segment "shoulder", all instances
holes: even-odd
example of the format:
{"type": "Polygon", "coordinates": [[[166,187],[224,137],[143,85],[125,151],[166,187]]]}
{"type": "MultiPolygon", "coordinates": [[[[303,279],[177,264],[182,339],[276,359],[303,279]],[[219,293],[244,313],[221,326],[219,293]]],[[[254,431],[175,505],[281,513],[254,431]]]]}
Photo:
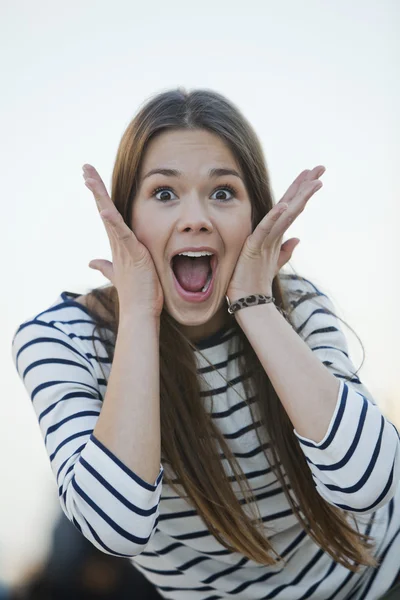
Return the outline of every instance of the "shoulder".
{"type": "MultiPolygon", "coordinates": [[[[67,335],[71,341],[90,339],[95,322],[93,315],[96,311],[106,321],[110,319],[110,314],[96,298],[90,293],[77,296],[68,292],[62,292],[54,302],[41,311],[30,316],[23,321],[19,323],[12,336],[12,345],[34,342],[36,338],[67,335]],[[83,310],[78,309],[80,305],[83,310]]],[[[107,300],[109,296],[109,290],[104,290],[107,300]]]]}
{"type": "Polygon", "coordinates": [[[314,282],[309,279],[296,274],[280,274],[279,279],[284,297],[291,308],[294,308],[306,300],[313,298],[328,298],[324,290],[314,282]]]}
{"type": "Polygon", "coordinates": [[[302,326],[312,317],[319,320],[320,322],[329,320],[329,318],[334,318],[337,322],[337,308],[334,303],[331,296],[324,287],[309,279],[296,274],[280,274],[280,280],[282,292],[290,319],[296,327],[302,326]]]}
{"type": "MultiPolygon", "coordinates": [[[[71,298],[64,291],[52,304],[40,312],[31,316],[19,323],[12,336],[12,355],[16,366],[22,374],[33,365],[47,365],[54,357],[58,357],[60,364],[70,365],[74,362],[80,362],[87,367],[89,362],[88,355],[93,352],[94,331],[96,323],[92,315],[92,310],[97,310],[102,316],[110,318],[109,314],[91,293],[85,294],[71,298]],[[73,358],[65,360],[67,355],[73,358]],[[79,310],[79,304],[84,310],[79,310]]],[[[105,341],[115,343],[113,331],[103,326],[100,339],[96,336],[96,347],[105,341]]]]}
{"type": "MultiPolygon", "coordinates": [[[[89,293],[80,296],[74,299],[74,301],[81,305],[85,307],[89,312],[97,314],[106,321],[110,319],[110,314],[99,300],[97,299],[93,293],[89,293]]],[[[107,302],[112,302],[112,288],[110,287],[108,288],[102,288],[101,290],[107,302]]]]}

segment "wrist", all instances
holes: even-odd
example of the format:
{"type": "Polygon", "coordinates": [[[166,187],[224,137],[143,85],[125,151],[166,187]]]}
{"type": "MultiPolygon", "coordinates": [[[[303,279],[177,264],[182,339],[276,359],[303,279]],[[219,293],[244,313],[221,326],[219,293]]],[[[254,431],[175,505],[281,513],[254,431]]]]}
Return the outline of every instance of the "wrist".
{"type": "Polygon", "coordinates": [[[254,291],[250,291],[252,292],[246,291],[235,291],[230,294],[226,291],[226,297],[229,298],[229,302],[232,304],[238,300],[245,297],[254,296],[258,294],[264,295],[270,297],[274,296],[273,295],[272,290],[264,291],[260,291],[259,289],[254,291]]]}
{"type": "Polygon", "coordinates": [[[273,302],[263,304],[256,304],[253,306],[248,306],[244,308],[234,312],[233,315],[241,328],[246,332],[248,327],[250,327],[256,322],[258,323],[259,320],[264,323],[264,319],[273,314],[281,312],[273,302]]]}
{"type": "Polygon", "coordinates": [[[120,330],[125,328],[130,329],[133,327],[142,326],[148,328],[155,329],[159,334],[160,324],[160,317],[157,317],[150,313],[145,311],[133,310],[125,312],[125,311],[120,312],[119,317],[119,325],[118,329],[120,330]]]}
{"type": "Polygon", "coordinates": [[[235,293],[230,296],[229,297],[226,293],[225,297],[227,304],[228,309],[227,309],[230,314],[233,314],[242,309],[264,304],[269,303],[274,303],[275,299],[271,293],[267,294],[256,293],[250,294],[242,293],[235,293]]]}

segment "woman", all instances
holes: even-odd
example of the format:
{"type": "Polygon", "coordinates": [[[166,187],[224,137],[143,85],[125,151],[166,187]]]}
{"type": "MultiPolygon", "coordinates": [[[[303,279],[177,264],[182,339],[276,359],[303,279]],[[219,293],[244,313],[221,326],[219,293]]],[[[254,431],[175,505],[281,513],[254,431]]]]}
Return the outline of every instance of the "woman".
{"type": "Polygon", "coordinates": [[[58,486],[61,505],[68,518],[101,552],[130,559],[164,598],[211,600],[232,597],[244,599],[376,599],[393,585],[400,569],[399,452],[399,436],[355,373],[331,300],[307,279],[281,272],[299,240],[292,238],[282,244],[282,235],[322,185],[323,165],[300,173],[279,203],[274,203],[261,146],[251,126],[234,105],[216,92],[199,90],[188,93],[179,89],[156,95],[142,107],[121,138],[113,173],[111,199],[95,167],[84,165],[84,178],[95,199],[111,245],[113,262],[97,259],[89,264],[102,272],[112,285],[84,296],[64,291],[48,309],[21,324],[13,338],[15,365],[32,399],[58,486]]]}

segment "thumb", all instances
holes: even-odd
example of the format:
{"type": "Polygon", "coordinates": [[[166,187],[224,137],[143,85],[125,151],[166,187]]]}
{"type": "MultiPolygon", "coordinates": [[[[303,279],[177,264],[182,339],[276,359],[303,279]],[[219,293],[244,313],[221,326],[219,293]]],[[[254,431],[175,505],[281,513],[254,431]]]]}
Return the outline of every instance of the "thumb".
{"type": "Polygon", "coordinates": [[[113,282],[113,265],[110,261],[103,259],[96,259],[92,260],[88,263],[89,268],[100,271],[112,284],[113,282]]]}
{"type": "Polygon", "coordinates": [[[278,260],[277,269],[275,274],[279,273],[279,272],[283,267],[291,258],[294,250],[296,246],[300,243],[300,239],[296,238],[291,238],[283,243],[280,250],[280,254],[278,260]]]}
{"type": "Polygon", "coordinates": [[[296,238],[290,238],[290,239],[283,243],[281,247],[281,251],[289,255],[291,255],[296,247],[300,243],[300,239],[296,238]]]}

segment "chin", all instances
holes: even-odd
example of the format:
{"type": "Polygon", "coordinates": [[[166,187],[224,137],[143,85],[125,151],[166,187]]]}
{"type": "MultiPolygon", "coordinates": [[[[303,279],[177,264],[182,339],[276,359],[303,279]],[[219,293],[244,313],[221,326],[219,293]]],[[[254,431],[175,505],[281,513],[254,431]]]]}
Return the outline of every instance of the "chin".
{"type": "Polygon", "coordinates": [[[179,309],[176,307],[171,307],[166,303],[164,307],[166,312],[180,324],[185,326],[192,327],[200,326],[205,324],[209,322],[216,313],[215,309],[212,311],[208,310],[206,311],[197,305],[192,307],[188,309],[179,309]]]}

